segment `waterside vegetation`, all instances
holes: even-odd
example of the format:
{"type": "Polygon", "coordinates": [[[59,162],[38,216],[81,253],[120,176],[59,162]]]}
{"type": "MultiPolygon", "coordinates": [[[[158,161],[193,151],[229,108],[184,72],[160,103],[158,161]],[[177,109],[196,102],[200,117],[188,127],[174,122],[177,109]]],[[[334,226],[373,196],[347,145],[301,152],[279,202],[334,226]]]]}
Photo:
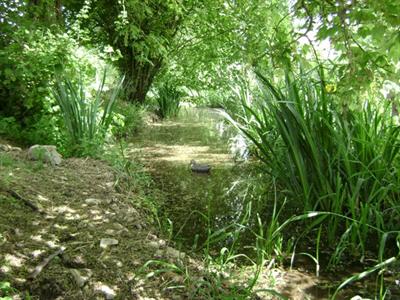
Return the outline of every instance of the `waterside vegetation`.
{"type": "Polygon", "coordinates": [[[0,242],[0,299],[23,297],[30,299],[88,299],[102,293],[105,297],[175,299],[346,299],[357,295],[366,299],[397,299],[400,295],[398,279],[400,251],[400,130],[399,117],[400,41],[399,36],[400,4],[395,1],[310,1],[253,0],[245,1],[207,0],[99,1],[49,0],[40,1],[20,0],[0,2],[0,242]],[[312,285],[295,290],[287,288],[286,276],[300,265],[317,278],[312,285]],[[35,144],[55,146],[35,159],[26,148],[35,144]],[[63,163],[47,164],[54,148],[64,157],[63,163]],[[207,172],[193,172],[192,160],[207,167],[207,172]],[[135,255],[142,248],[146,250],[143,256],[135,255]],[[336,272],[339,278],[328,277],[336,272]]]}

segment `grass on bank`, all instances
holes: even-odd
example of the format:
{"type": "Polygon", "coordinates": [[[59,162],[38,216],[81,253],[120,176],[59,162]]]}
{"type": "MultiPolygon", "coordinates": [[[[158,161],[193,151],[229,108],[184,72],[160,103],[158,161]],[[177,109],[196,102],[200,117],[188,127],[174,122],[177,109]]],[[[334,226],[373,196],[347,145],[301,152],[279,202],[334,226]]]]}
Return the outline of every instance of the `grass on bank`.
{"type": "MultiPolygon", "coordinates": [[[[308,218],[304,218],[304,231],[298,239],[308,234],[312,228],[320,228],[315,244],[317,255],[320,247],[335,245],[335,247],[326,249],[332,253],[328,268],[340,264],[346,255],[362,261],[372,252],[375,256],[376,264],[364,272],[345,281],[338,290],[352,281],[373,273],[383,278],[383,272],[377,272],[396,262],[399,256],[400,222],[400,179],[398,171],[400,167],[399,153],[400,145],[399,135],[400,129],[390,111],[372,101],[365,101],[363,107],[352,109],[341,107],[335,95],[326,93],[323,74],[318,74],[314,78],[308,75],[287,73],[283,87],[276,87],[271,81],[258,73],[258,78],[264,89],[264,97],[251,100],[247,85],[242,87],[243,91],[239,92],[242,110],[235,115],[226,117],[253,143],[256,155],[263,164],[263,171],[276,179],[278,190],[288,198],[288,206],[303,211],[302,215],[289,218],[291,222],[298,218],[315,215],[322,216],[311,222],[308,218]]],[[[383,279],[379,294],[384,295],[383,279]]],[[[318,255],[312,257],[318,267],[318,255]]]]}
{"type": "Polygon", "coordinates": [[[239,121],[229,118],[255,145],[259,159],[264,163],[264,171],[276,178],[279,189],[287,192],[290,201],[300,204],[304,212],[313,211],[324,211],[348,217],[358,222],[342,221],[332,215],[327,222],[326,230],[329,243],[335,243],[345,229],[351,228],[349,236],[351,250],[364,256],[368,237],[378,241],[382,239],[382,234],[370,230],[370,225],[384,232],[398,230],[398,223],[400,219],[399,198],[400,184],[398,173],[399,167],[399,137],[400,127],[396,126],[388,111],[382,111],[371,103],[366,102],[363,109],[342,111],[334,97],[326,93],[323,84],[323,79],[318,83],[313,82],[310,78],[296,77],[292,74],[287,74],[285,88],[279,89],[272,85],[270,81],[259,74],[260,79],[266,90],[264,99],[260,99],[251,106],[242,98],[244,115],[238,116],[239,121]]]}

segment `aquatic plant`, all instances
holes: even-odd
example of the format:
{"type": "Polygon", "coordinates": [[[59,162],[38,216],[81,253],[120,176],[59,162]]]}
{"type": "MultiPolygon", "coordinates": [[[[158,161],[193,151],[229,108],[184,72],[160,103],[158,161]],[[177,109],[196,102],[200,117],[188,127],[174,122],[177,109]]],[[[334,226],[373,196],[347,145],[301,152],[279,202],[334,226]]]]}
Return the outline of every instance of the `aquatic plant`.
{"type": "MultiPolygon", "coordinates": [[[[341,110],[334,99],[325,93],[323,77],[318,84],[307,78],[287,73],[285,88],[279,89],[272,85],[271,81],[258,74],[266,89],[264,99],[251,106],[242,102],[244,110],[251,118],[247,116],[244,123],[234,122],[255,145],[257,156],[264,162],[265,170],[278,180],[278,184],[291,193],[291,197],[301,200],[304,211],[321,210],[348,215],[364,224],[373,222],[381,228],[395,228],[400,216],[397,208],[400,184],[397,173],[399,146],[399,128],[389,116],[386,111],[382,112],[367,102],[362,110],[341,110]],[[390,209],[391,214],[385,214],[385,224],[382,223],[383,217],[382,211],[390,209]]],[[[356,230],[362,249],[367,233],[366,226],[356,226],[356,230]]],[[[330,237],[334,237],[337,226],[332,222],[330,237]]]]}

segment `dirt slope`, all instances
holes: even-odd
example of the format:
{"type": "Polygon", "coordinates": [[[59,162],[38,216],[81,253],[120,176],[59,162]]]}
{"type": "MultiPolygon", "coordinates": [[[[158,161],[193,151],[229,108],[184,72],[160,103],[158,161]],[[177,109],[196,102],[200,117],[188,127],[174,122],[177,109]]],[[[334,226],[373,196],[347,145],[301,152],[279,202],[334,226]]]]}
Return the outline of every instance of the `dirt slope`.
{"type": "Polygon", "coordinates": [[[162,240],[155,235],[154,230],[148,223],[149,212],[141,207],[141,198],[131,193],[118,193],[114,187],[115,177],[111,168],[101,161],[89,159],[65,159],[61,166],[55,168],[40,163],[27,160],[25,151],[0,152],[0,281],[8,281],[20,291],[26,291],[34,299],[150,299],[142,297],[152,296],[156,299],[169,298],[168,294],[161,292],[160,283],[149,281],[147,288],[134,274],[149,260],[161,256],[166,252],[165,259],[170,260],[178,259],[178,255],[162,240]],[[37,276],[31,276],[36,268],[62,247],[64,251],[50,260],[37,276]],[[113,238],[119,243],[102,248],[99,241],[104,238],[113,238]]]}

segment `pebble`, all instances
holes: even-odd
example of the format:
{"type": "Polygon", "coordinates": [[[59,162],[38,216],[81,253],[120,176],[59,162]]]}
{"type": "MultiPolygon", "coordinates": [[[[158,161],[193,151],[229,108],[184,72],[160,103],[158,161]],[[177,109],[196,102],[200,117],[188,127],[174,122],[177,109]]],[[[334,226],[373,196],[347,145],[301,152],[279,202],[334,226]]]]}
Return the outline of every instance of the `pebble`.
{"type": "Polygon", "coordinates": [[[135,226],[134,227],[139,230],[142,230],[143,228],[143,226],[141,224],[137,223],[133,225],[135,226]]]}
{"type": "Polygon", "coordinates": [[[119,243],[118,240],[110,238],[104,238],[100,240],[100,247],[104,249],[108,247],[108,246],[117,245],[119,243]]]}
{"type": "Polygon", "coordinates": [[[124,226],[119,223],[114,223],[113,226],[116,230],[127,230],[124,226]]]}
{"type": "Polygon", "coordinates": [[[177,250],[176,249],[171,247],[167,247],[165,251],[165,254],[170,257],[173,258],[183,258],[185,257],[185,253],[183,252],[181,252],[177,250]]]}
{"type": "Polygon", "coordinates": [[[85,203],[89,205],[97,205],[101,204],[102,201],[99,199],[91,198],[89,198],[85,200],[85,203]]]}
{"type": "Polygon", "coordinates": [[[19,152],[23,150],[19,147],[14,147],[9,145],[1,144],[0,145],[0,151],[4,151],[6,152],[13,151],[17,151],[19,152]]]}
{"type": "Polygon", "coordinates": [[[107,229],[105,232],[106,234],[111,235],[115,235],[115,230],[111,229],[107,229]]]}
{"type": "Polygon", "coordinates": [[[74,269],[70,269],[70,273],[71,273],[77,286],[80,288],[84,286],[88,279],[88,277],[82,276],[78,270],[74,269]]]}
{"type": "Polygon", "coordinates": [[[156,241],[150,241],[149,243],[148,241],[148,245],[152,248],[156,248],[157,250],[160,246],[158,242],[156,241]]]}
{"type": "Polygon", "coordinates": [[[103,294],[107,300],[111,300],[115,298],[116,294],[116,292],[112,289],[106,285],[102,284],[97,284],[96,288],[95,286],[95,291],[99,292],[103,294]]]}

